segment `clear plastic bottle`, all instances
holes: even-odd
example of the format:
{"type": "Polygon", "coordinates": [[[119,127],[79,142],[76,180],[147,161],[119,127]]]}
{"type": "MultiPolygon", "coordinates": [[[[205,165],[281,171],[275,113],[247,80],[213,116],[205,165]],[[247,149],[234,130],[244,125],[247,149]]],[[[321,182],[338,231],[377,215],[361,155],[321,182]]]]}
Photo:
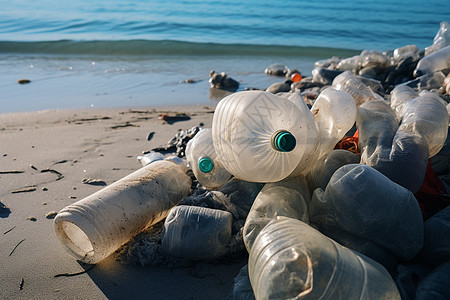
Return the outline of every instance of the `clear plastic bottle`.
{"type": "Polygon", "coordinates": [[[355,101],[357,106],[358,106],[365,102],[373,100],[384,100],[381,96],[373,92],[371,88],[360,80],[357,76],[348,71],[346,71],[336,77],[333,81],[332,86],[338,90],[343,91],[349,93],[353,97],[355,101]]]}
{"type": "Polygon", "coordinates": [[[398,61],[409,56],[411,56],[416,57],[418,52],[419,51],[417,46],[415,45],[407,45],[402,47],[401,47],[394,50],[393,54],[393,58],[398,61]]]}
{"type": "Polygon", "coordinates": [[[430,74],[445,69],[450,68],[450,45],[449,45],[434,52],[420,59],[414,72],[414,76],[417,77],[421,76],[425,74],[430,74]]]}
{"type": "Polygon", "coordinates": [[[54,221],[55,231],[58,238],[67,251],[80,261],[92,264],[98,263],[116,250],[133,236],[146,227],[156,223],[165,218],[171,208],[177,204],[190,193],[191,180],[185,173],[182,167],[171,161],[162,160],[154,162],[136,171],[112,184],[77,202],[62,209],[57,215],[54,221]]]}
{"type": "Polygon", "coordinates": [[[243,232],[244,243],[249,253],[255,240],[260,231],[268,224],[271,219],[277,216],[285,216],[301,220],[309,224],[308,207],[310,200],[310,193],[306,181],[302,175],[297,177],[291,177],[275,183],[267,183],[259,193],[254,201],[249,213],[246,219],[243,232]]]}
{"type": "Polygon", "coordinates": [[[333,150],[320,159],[315,165],[311,171],[306,178],[311,192],[318,188],[325,189],[330,179],[336,170],[344,165],[349,164],[359,163],[361,158],[357,155],[349,151],[340,149],[335,149],[337,150],[333,150]]]}
{"type": "Polygon", "coordinates": [[[359,132],[359,146],[361,150],[361,162],[370,166],[379,171],[393,181],[408,189],[414,193],[417,192],[422,184],[424,178],[429,156],[428,147],[425,139],[419,134],[412,131],[412,128],[402,123],[402,128],[399,128],[397,119],[393,110],[383,101],[371,101],[361,105],[358,112],[357,125],[359,132]]]}
{"type": "Polygon", "coordinates": [[[226,253],[228,244],[231,237],[232,215],[230,212],[216,209],[212,209],[204,207],[180,205],[172,208],[164,223],[164,235],[162,241],[162,248],[164,252],[173,256],[197,259],[210,259],[218,257],[226,253]]]}
{"type": "Polygon", "coordinates": [[[334,149],[335,146],[354,125],[356,118],[357,108],[354,100],[348,93],[329,87],[322,91],[312,107],[311,111],[318,125],[320,142],[318,159],[322,157],[329,152],[334,149]]]}
{"type": "Polygon", "coordinates": [[[293,102],[265,91],[246,91],[233,94],[222,99],[217,106],[213,118],[212,133],[214,144],[218,159],[231,174],[243,180],[255,182],[274,182],[282,180],[291,174],[298,165],[305,153],[307,132],[308,128],[307,119],[303,117],[298,108],[293,102]]]}
{"type": "Polygon", "coordinates": [[[400,295],[394,282],[388,272],[379,264],[371,259],[338,244],[302,221],[286,217],[276,217],[260,232],[250,252],[249,263],[249,276],[256,299],[362,299],[400,299],[400,295]]]}
{"type": "Polygon", "coordinates": [[[449,45],[450,45],[450,25],[448,22],[444,21],[440,23],[440,28],[434,38],[433,43],[431,46],[425,48],[425,55],[428,55],[432,53],[449,45]]]}
{"type": "Polygon", "coordinates": [[[164,155],[158,152],[151,151],[151,152],[145,154],[137,157],[138,161],[140,162],[142,166],[145,166],[153,162],[161,160],[164,160],[164,155]]]}
{"type": "Polygon", "coordinates": [[[230,179],[231,175],[217,159],[216,150],[215,152],[212,136],[212,131],[209,127],[205,129],[202,129],[196,134],[194,138],[189,141],[186,147],[186,158],[189,165],[192,169],[195,176],[201,185],[209,189],[218,189],[230,179]]]}
{"type": "Polygon", "coordinates": [[[366,165],[360,164],[349,164],[338,169],[333,175],[325,190],[316,189],[313,194],[310,205],[310,221],[317,226],[322,233],[339,230],[373,242],[379,246],[388,250],[400,259],[409,260],[416,256],[423,245],[423,219],[419,205],[412,192],[393,182],[376,170],[366,165]]]}

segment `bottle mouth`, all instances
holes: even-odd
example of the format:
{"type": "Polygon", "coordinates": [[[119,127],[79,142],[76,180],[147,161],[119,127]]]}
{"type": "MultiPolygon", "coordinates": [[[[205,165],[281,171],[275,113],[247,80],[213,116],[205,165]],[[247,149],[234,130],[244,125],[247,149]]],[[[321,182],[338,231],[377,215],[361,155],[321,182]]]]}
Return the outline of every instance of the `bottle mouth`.
{"type": "Polygon", "coordinates": [[[294,136],[289,132],[284,130],[281,130],[274,135],[272,141],[272,145],[275,150],[282,152],[289,152],[293,150],[295,148],[296,144],[296,140],[294,136]]]}
{"type": "Polygon", "coordinates": [[[212,159],[208,157],[201,157],[198,161],[198,166],[200,171],[204,173],[208,173],[212,171],[214,168],[214,163],[212,159]]]}

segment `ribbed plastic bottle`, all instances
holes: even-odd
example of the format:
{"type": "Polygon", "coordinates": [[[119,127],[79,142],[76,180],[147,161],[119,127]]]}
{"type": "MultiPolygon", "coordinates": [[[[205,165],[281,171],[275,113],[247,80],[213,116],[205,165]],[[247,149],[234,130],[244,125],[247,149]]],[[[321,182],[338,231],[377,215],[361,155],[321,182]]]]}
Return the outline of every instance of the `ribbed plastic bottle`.
{"type": "Polygon", "coordinates": [[[346,71],[336,77],[333,81],[332,86],[338,90],[343,91],[349,93],[353,97],[355,101],[357,106],[358,106],[365,102],[373,100],[384,100],[381,96],[376,93],[374,93],[370,87],[364,83],[356,76],[349,71],[346,71]]]}
{"type": "Polygon", "coordinates": [[[249,213],[246,219],[243,231],[243,240],[249,253],[255,240],[260,231],[268,224],[271,219],[277,216],[284,216],[294,218],[309,223],[308,211],[308,207],[310,200],[310,193],[306,181],[303,176],[291,177],[275,183],[267,183],[259,193],[254,201],[249,213]]]}
{"type": "MultiPolygon", "coordinates": [[[[393,182],[388,178],[376,170],[364,164],[349,164],[338,169],[333,175],[325,190],[316,189],[313,194],[309,208],[310,222],[316,225],[321,232],[327,235],[337,230],[371,241],[388,250],[399,258],[406,260],[411,259],[417,255],[423,245],[423,219],[419,205],[412,192],[393,182]]],[[[346,242],[337,240],[340,244],[346,242]]]]}
{"type": "Polygon", "coordinates": [[[116,250],[133,236],[146,227],[156,223],[165,218],[171,208],[179,203],[190,191],[191,182],[190,177],[185,174],[182,167],[171,161],[162,160],[154,162],[134,172],[112,184],[77,202],[62,209],[57,215],[54,221],[55,232],[59,240],[69,253],[82,262],[93,264],[98,263],[116,250]]]}
{"type": "Polygon", "coordinates": [[[205,129],[201,129],[188,143],[186,147],[186,158],[189,165],[192,169],[195,176],[201,185],[209,189],[218,189],[230,179],[231,175],[217,159],[217,156],[214,147],[212,136],[212,131],[209,127],[205,129]]]}
{"type": "Polygon", "coordinates": [[[335,146],[353,126],[356,120],[357,108],[354,100],[348,93],[329,87],[322,91],[312,107],[311,110],[318,125],[319,129],[319,135],[320,139],[319,146],[319,153],[318,158],[322,157],[329,152],[334,149],[335,146]]]}
{"type": "Polygon", "coordinates": [[[430,54],[420,59],[413,74],[416,78],[425,74],[429,74],[438,71],[450,68],[450,45],[449,45],[430,54]]]}
{"type": "Polygon", "coordinates": [[[346,299],[350,300],[359,299],[400,299],[400,295],[394,282],[389,274],[381,265],[367,257],[342,246],[322,234],[302,221],[285,217],[277,217],[270,222],[260,233],[257,237],[250,253],[249,262],[249,276],[256,299],[346,299]]]}
{"type": "Polygon", "coordinates": [[[330,179],[336,170],[344,165],[349,164],[359,163],[361,158],[357,155],[349,151],[340,149],[335,149],[337,150],[333,150],[320,159],[315,165],[311,171],[306,178],[311,192],[318,188],[325,189],[330,179]]]}
{"type": "Polygon", "coordinates": [[[222,99],[217,106],[213,117],[212,134],[217,157],[224,167],[233,175],[243,180],[255,182],[274,182],[282,180],[291,174],[298,165],[305,153],[307,132],[308,128],[307,119],[303,117],[296,105],[291,101],[264,91],[246,91],[233,94],[222,99]]]}
{"type": "Polygon", "coordinates": [[[164,252],[173,256],[197,259],[210,259],[218,257],[226,253],[228,244],[231,238],[232,214],[229,212],[216,209],[212,209],[204,207],[180,205],[172,208],[164,223],[164,236],[162,240],[162,248],[164,252]]]}

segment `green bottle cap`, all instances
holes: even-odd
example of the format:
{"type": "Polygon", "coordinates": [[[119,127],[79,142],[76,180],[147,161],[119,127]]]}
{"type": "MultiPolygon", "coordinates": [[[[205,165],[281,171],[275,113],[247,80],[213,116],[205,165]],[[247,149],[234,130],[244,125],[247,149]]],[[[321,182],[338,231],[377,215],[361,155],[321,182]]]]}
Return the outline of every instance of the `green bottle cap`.
{"type": "Polygon", "coordinates": [[[201,157],[198,161],[198,166],[200,171],[204,173],[208,173],[212,171],[214,167],[214,163],[212,159],[208,157],[201,157]]]}
{"type": "Polygon", "coordinates": [[[295,138],[290,132],[286,131],[280,131],[274,136],[273,141],[273,147],[278,151],[285,152],[289,152],[293,150],[295,148],[296,144],[296,140],[295,138]]]}

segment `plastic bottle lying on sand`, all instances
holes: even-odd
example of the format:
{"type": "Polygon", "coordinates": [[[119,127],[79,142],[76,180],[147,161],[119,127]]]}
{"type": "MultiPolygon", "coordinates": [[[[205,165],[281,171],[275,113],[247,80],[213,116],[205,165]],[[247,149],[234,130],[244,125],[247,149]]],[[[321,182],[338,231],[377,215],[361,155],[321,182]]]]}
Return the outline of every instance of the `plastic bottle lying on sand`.
{"type": "Polygon", "coordinates": [[[425,55],[428,55],[432,53],[449,45],[450,45],[450,23],[444,21],[440,23],[440,28],[434,38],[433,43],[431,46],[425,48],[425,55]]]}
{"type": "Polygon", "coordinates": [[[151,151],[151,152],[145,154],[137,157],[138,161],[140,162],[142,166],[145,166],[153,162],[160,160],[164,160],[164,155],[158,152],[151,151]]]}
{"type": "Polygon", "coordinates": [[[416,78],[425,74],[429,74],[438,71],[450,68],[450,45],[449,45],[432,53],[428,55],[423,57],[418,63],[416,68],[413,73],[416,78]]]}
{"type": "MultiPolygon", "coordinates": [[[[336,231],[342,231],[373,242],[389,251],[401,259],[408,260],[417,255],[423,245],[423,219],[419,205],[412,192],[391,181],[385,176],[371,167],[361,164],[350,164],[342,167],[335,172],[325,190],[316,189],[313,194],[310,205],[310,221],[318,227],[320,231],[327,235],[336,231]]],[[[334,236],[329,236],[338,242],[343,243],[334,236]]]]}
{"type": "Polygon", "coordinates": [[[162,247],[163,251],[171,255],[181,257],[197,259],[210,259],[218,257],[226,253],[228,244],[231,237],[232,215],[230,212],[214,209],[204,207],[180,205],[172,208],[164,223],[164,236],[162,240],[162,247]]]}
{"type": "Polygon", "coordinates": [[[254,202],[246,219],[243,231],[243,240],[249,253],[255,240],[260,231],[268,224],[271,219],[277,216],[284,216],[301,220],[309,224],[308,207],[310,200],[310,195],[306,181],[303,176],[299,176],[285,179],[281,181],[273,183],[267,183],[259,193],[254,202]]]}
{"type": "Polygon", "coordinates": [[[171,161],[162,160],[154,162],[136,171],[112,184],[77,202],[62,209],[57,215],[54,221],[55,231],[58,238],[69,253],[82,262],[93,264],[98,263],[116,250],[133,236],[146,227],[156,223],[165,218],[171,208],[177,204],[190,193],[191,180],[184,172],[182,167],[171,161]]]}
{"type": "Polygon", "coordinates": [[[396,285],[387,271],[381,265],[367,257],[342,246],[322,234],[302,221],[285,217],[277,217],[270,222],[260,233],[257,237],[250,253],[249,262],[249,275],[256,299],[400,299],[396,285]]]}
{"type": "Polygon", "coordinates": [[[214,189],[219,188],[230,179],[231,175],[222,165],[217,159],[217,156],[214,148],[211,128],[202,129],[196,134],[194,138],[189,141],[186,147],[186,158],[189,165],[192,169],[195,176],[200,183],[205,187],[209,189],[214,189]]]}
{"type": "Polygon", "coordinates": [[[322,91],[312,107],[311,111],[318,125],[319,129],[320,142],[318,159],[322,157],[329,152],[334,149],[335,146],[354,125],[356,118],[357,108],[354,100],[348,93],[329,87],[322,91]]]}
{"type": "Polygon", "coordinates": [[[245,91],[230,95],[222,99],[217,106],[213,117],[212,132],[214,144],[218,159],[231,174],[243,180],[255,182],[275,182],[283,179],[290,175],[298,165],[305,153],[306,142],[304,138],[307,134],[307,119],[303,117],[299,110],[293,102],[268,92],[260,91],[245,91]]]}

